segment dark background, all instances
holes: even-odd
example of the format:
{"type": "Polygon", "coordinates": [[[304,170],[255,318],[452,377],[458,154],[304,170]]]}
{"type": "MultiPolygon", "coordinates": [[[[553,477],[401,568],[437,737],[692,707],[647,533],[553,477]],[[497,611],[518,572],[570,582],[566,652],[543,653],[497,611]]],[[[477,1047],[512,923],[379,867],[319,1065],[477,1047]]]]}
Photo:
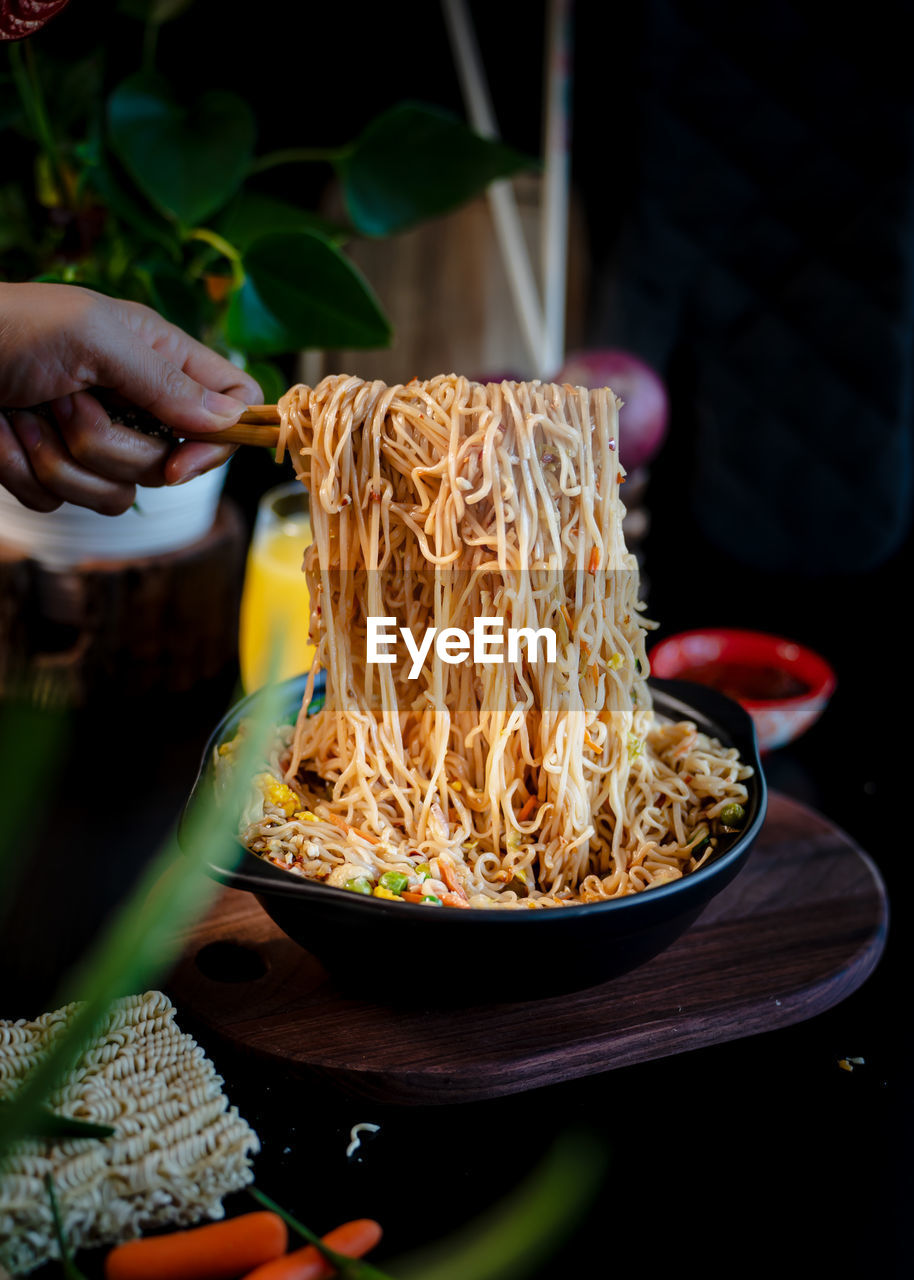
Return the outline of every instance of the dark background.
{"type": "MultiPolygon", "coordinates": [[[[592,264],[590,344],[632,347],[664,372],[673,404],[670,435],[650,477],[649,610],[665,634],[698,625],[741,625],[786,635],[819,650],[838,670],[839,689],[818,726],[768,762],[769,783],[824,811],[875,857],[889,888],[893,917],[887,951],[874,977],[839,1007],[799,1027],[526,1095],[455,1109],[384,1109],[261,1074],[217,1051],[229,1094],[262,1135],[259,1183],[319,1229],[360,1212],[378,1217],[388,1231],[388,1254],[447,1233],[510,1190],[561,1129],[579,1122],[606,1137],[611,1164],[599,1202],[563,1253],[537,1273],[549,1277],[636,1271],[650,1276],[691,1265],[711,1276],[737,1273],[910,1275],[914,1257],[906,1224],[911,1195],[911,1074],[908,737],[912,272],[912,103],[898,8],[879,6],[852,20],[808,6],[657,3],[577,6],[573,177],[587,216],[592,264]],[[383,1124],[358,1166],[343,1158],[350,1125],[368,1118],[383,1124]],[[852,1075],[836,1068],[847,1054],[866,1058],[852,1075]]],[[[15,920],[4,936],[5,1013],[34,1015],[52,995],[55,979],[169,828],[192,777],[198,751],[235,685],[232,671],[188,698],[138,707],[99,703],[74,721],[67,769],[28,841],[30,859],[15,920]]],[[[238,10],[203,2],[160,40],[162,64],[190,82],[200,62],[224,68],[224,85],[248,92],[269,147],[342,143],[384,107],[407,97],[462,108],[438,7],[341,3],[238,10]]],[[[542,7],[473,4],[503,137],[534,154],[540,147],[542,7]]],[[[111,17],[111,6],[75,0],[47,37],[88,48],[111,17]]],[[[276,470],[252,450],[235,459],[228,487],[249,517],[276,470]]],[[[322,175],[302,176],[319,196],[322,175]]]]}

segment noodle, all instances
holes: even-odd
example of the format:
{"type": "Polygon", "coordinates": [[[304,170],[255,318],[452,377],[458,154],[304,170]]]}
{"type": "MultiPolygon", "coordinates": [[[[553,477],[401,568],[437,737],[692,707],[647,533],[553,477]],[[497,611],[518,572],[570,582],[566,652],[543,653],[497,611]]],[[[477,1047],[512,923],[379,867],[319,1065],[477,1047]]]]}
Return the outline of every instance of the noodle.
{"type": "Polygon", "coordinates": [[[622,896],[679,878],[712,852],[723,806],[745,802],[749,767],[690,723],[662,722],[651,706],[636,560],[624,547],[618,452],[618,403],[612,391],[531,382],[482,385],[451,375],[397,387],[341,375],[289,390],[280,404],[280,442],[311,495],[313,541],[303,561],[312,601],[311,639],[327,681],[325,706],[309,717],[315,667],[294,730],[278,730],[266,773],[246,813],[243,836],[249,848],[297,873],[382,896],[454,906],[556,906],[622,896]],[[368,663],[368,618],[394,618],[420,642],[427,627],[472,629],[475,618],[501,618],[506,627],[554,630],[557,659],[523,639],[513,662],[444,661],[430,653],[411,680],[412,659],[399,642],[389,663],[368,663]]]}

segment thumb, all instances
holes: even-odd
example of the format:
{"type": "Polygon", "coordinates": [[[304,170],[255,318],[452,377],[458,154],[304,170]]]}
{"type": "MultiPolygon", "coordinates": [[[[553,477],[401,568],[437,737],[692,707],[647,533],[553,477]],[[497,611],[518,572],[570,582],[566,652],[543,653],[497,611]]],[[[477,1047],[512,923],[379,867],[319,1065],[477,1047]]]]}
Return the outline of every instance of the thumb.
{"type": "Polygon", "coordinates": [[[152,413],[176,432],[203,432],[225,428],[237,421],[246,406],[243,401],[207,387],[195,380],[154,348],[126,330],[121,330],[115,343],[106,347],[97,363],[99,385],[112,389],[135,405],[152,413]]]}

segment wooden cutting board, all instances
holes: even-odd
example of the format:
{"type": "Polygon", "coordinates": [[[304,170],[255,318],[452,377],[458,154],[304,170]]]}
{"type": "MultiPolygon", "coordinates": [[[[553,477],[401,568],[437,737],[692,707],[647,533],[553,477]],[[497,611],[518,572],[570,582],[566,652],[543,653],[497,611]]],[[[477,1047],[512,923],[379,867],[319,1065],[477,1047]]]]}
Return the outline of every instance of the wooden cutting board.
{"type": "Polygon", "coordinates": [[[458,1010],[394,1010],[341,995],[317,959],[282,934],[251,895],[233,889],[222,892],[208,918],[196,927],[167,986],[174,1000],[195,1022],[243,1051],[324,1077],[358,1095],[387,1102],[424,1104],[469,1101],[517,1092],[763,1032],[804,1020],[839,1003],[873,971],[885,943],[888,913],[884,884],[869,857],[823,816],[777,793],[771,795],[765,826],[744,869],[683,937],[658,957],[627,975],[581,992],[531,1003],[493,1004],[458,1010]]]}

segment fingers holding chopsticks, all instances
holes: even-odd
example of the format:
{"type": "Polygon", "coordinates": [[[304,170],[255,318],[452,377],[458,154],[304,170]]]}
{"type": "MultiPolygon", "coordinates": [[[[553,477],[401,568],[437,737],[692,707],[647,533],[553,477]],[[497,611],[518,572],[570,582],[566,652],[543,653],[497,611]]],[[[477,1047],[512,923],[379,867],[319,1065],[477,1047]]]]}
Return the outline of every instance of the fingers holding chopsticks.
{"type": "Polygon", "coordinates": [[[72,455],[56,426],[41,415],[26,409],[7,412],[5,419],[9,434],[5,434],[5,447],[0,468],[0,478],[22,503],[35,510],[51,511],[65,501],[89,508],[105,515],[117,515],[127,510],[135,500],[135,484],[108,478],[81,465],[72,455]]]}
{"type": "Polygon", "coordinates": [[[141,304],[119,301],[115,315],[101,317],[95,364],[95,384],[111,389],[131,403],[153,414],[177,435],[205,433],[227,427],[238,421],[247,404],[261,396],[256,382],[221,356],[207,349],[141,304]]]}
{"type": "Polygon", "coordinates": [[[148,488],[180,484],[224,464],[237,446],[221,443],[177,444],[171,440],[149,436],[129,426],[113,421],[95,397],[81,392],[51,403],[50,408],[66,445],[75,460],[85,468],[109,480],[148,488]]]}
{"type": "Polygon", "coordinates": [[[219,433],[237,423],[247,405],[262,399],[261,389],[247,374],[141,304],[104,297],[81,287],[46,283],[0,284],[0,406],[9,406],[0,411],[0,482],[31,508],[50,512],[64,500],[108,514],[122,513],[134,500],[136,486],[176,485],[225,463],[236,441],[219,439],[219,433]],[[178,437],[194,437],[186,443],[151,438],[114,421],[93,390],[100,388],[153,415],[178,437]],[[46,405],[49,411],[34,412],[34,405],[46,405]]]}

